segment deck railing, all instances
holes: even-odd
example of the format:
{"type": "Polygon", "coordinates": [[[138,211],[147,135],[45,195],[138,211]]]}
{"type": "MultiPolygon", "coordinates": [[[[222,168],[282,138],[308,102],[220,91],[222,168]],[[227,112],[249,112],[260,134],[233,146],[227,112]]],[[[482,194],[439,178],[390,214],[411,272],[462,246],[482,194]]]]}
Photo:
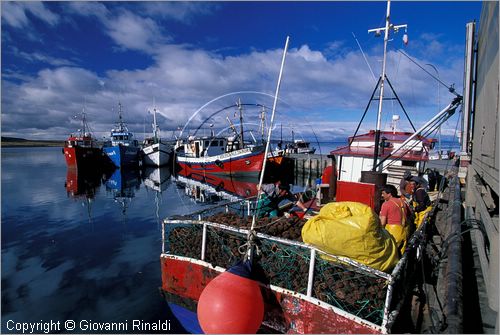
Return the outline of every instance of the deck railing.
{"type": "MultiPolygon", "coordinates": [[[[267,275],[270,285],[293,292],[313,301],[320,301],[352,316],[360,318],[382,332],[388,332],[394,323],[412,284],[422,255],[422,246],[425,241],[426,219],[409,241],[406,252],[390,274],[372,268],[349,258],[329,254],[313,246],[300,242],[256,232],[259,264],[267,275]]],[[[163,253],[204,261],[212,265],[227,269],[243,256],[246,251],[247,238],[249,230],[208,221],[203,219],[206,210],[194,214],[188,218],[166,219],[163,226],[163,253]]],[[[249,215],[253,209],[253,201],[233,202],[210,208],[208,212],[236,210],[243,215],[249,215]]]]}

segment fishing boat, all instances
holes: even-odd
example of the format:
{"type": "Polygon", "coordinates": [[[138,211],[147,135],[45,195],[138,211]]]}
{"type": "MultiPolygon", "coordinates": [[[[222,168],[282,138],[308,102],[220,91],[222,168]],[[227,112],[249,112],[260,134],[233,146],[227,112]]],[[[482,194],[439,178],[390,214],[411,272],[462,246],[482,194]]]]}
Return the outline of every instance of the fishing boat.
{"type": "Polygon", "coordinates": [[[139,153],[140,149],[138,141],[134,138],[134,134],[130,131],[123,120],[122,113],[122,105],[119,103],[118,117],[119,116],[118,122],[115,127],[111,130],[110,137],[110,141],[103,147],[103,151],[118,169],[123,166],[137,166],[139,163],[139,153]]]}
{"type": "MultiPolygon", "coordinates": [[[[385,333],[391,330],[398,317],[402,302],[411,286],[412,277],[407,275],[415,271],[415,254],[421,246],[421,237],[418,233],[410,243],[404,256],[390,273],[382,272],[351,259],[327,253],[311,245],[303,243],[301,239],[301,229],[307,220],[299,217],[282,217],[275,220],[264,218],[257,221],[258,231],[253,233],[259,246],[259,262],[265,277],[260,284],[265,306],[263,323],[259,332],[270,333],[385,333]]],[[[162,237],[163,245],[161,256],[162,292],[168,301],[185,308],[183,315],[189,315],[183,321],[187,327],[199,328],[193,307],[197,304],[204,289],[213,279],[231,267],[241,256],[241,249],[247,243],[254,202],[240,199],[204,210],[185,217],[170,218],[163,221],[162,237]]]]}
{"type": "MultiPolygon", "coordinates": [[[[415,133],[409,132],[379,131],[381,139],[377,155],[382,163],[381,172],[390,174],[389,181],[394,184],[398,184],[404,171],[408,170],[412,171],[415,175],[425,170],[426,162],[430,159],[429,154],[434,147],[435,139],[425,137],[420,135],[414,136],[415,133]]],[[[338,180],[345,181],[357,181],[361,180],[362,171],[371,171],[373,168],[376,131],[372,130],[367,133],[349,137],[348,140],[348,145],[340,147],[330,152],[330,155],[335,155],[337,158],[338,180]]]]}
{"type": "Polygon", "coordinates": [[[156,121],[156,106],[153,110],[153,125],[152,123],[153,132],[152,136],[144,139],[142,146],[141,152],[142,160],[143,165],[148,166],[153,166],[158,167],[167,165],[170,162],[173,148],[173,145],[162,141],[159,135],[160,131],[156,121]]]}
{"type": "Polygon", "coordinates": [[[285,145],[285,152],[291,154],[314,154],[316,150],[316,148],[310,146],[310,142],[306,141],[302,139],[295,139],[294,136],[294,132],[292,129],[292,142],[285,145]]]}
{"type": "Polygon", "coordinates": [[[204,173],[232,175],[258,174],[262,168],[265,146],[245,143],[233,136],[227,137],[206,136],[200,137],[190,136],[186,142],[182,144],[182,150],[176,153],[176,159],[179,166],[188,173],[202,174],[204,173]]]}
{"type": "Polygon", "coordinates": [[[86,114],[84,110],[82,113],[82,125],[76,134],[71,134],[64,143],[63,152],[68,167],[73,167],[82,168],[100,165],[104,162],[102,149],[98,144],[97,139],[94,138],[90,130],[86,120],[86,114]]]}

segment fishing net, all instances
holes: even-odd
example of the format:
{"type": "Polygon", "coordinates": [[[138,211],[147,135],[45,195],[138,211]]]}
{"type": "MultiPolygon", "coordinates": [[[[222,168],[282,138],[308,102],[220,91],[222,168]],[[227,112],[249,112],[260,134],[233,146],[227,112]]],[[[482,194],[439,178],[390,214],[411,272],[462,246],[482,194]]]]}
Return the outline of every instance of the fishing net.
{"type": "MultiPolygon", "coordinates": [[[[322,259],[320,254],[316,252],[312,296],[342,310],[378,325],[382,325],[387,288],[387,277],[362,265],[358,266],[339,261],[333,262],[322,259]]],[[[287,243],[275,238],[264,238],[260,236],[256,241],[258,251],[256,259],[265,276],[265,283],[303,294],[307,293],[309,266],[312,250],[299,243],[287,243]]],[[[243,257],[246,247],[247,237],[246,232],[226,230],[221,227],[206,225],[206,244],[204,260],[215,266],[228,268],[243,257]]],[[[203,224],[177,224],[170,227],[167,242],[171,254],[198,259],[202,259],[203,224]]],[[[291,218],[274,220],[265,217],[257,222],[258,232],[277,237],[283,237],[300,242],[300,232],[305,221],[291,218]]],[[[239,227],[246,229],[251,226],[251,218],[229,213],[219,213],[203,219],[233,227],[235,230],[239,227]]]]}

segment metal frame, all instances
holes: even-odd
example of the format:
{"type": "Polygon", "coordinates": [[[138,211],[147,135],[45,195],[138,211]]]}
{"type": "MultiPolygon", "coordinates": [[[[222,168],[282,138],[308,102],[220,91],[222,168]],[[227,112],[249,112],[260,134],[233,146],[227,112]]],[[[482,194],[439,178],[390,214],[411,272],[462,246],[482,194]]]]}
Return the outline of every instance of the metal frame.
{"type": "MultiPolygon", "coordinates": [[[[282,292],[286,292],[328,308],[332,309],[337,313],[344,316],[348,315],[352,319],[358,322],[358,318],[364,323],[372,324],[372,323],[324,302],[316,298],[312,297],[312,290],[316,265],[315,259],[317,254],[325,255],[334,259],[342,263],[348,264],[362,271],[384,279],[388,282],[387,291],[382,322],[380,326],[373,324],[382,332],[388,332],[392,326],[394,320],[399,313],[400,302],[396,308],[390,309],[394,294],[394,286],[397,282],[408,260],[408,254],[406,252],[390,274],[377,270],[346,257],[341,257],[327,253],[313,246],[304,243],[272,236],[256,232],[255,236],[259,238],[277,242],[287,245],[299,247],[310,251],[309,269],[306,295],[271,285],[272,289],[282,292]]],[[[212,222],[200,220],[173,220],[165,219],[163,222],[163,227],[167,225],[203,225],[203,231],[201,260],[195,260],[188,258],[190,262],[194,261],[199,264],[213,268],[215,267],[205,261],[206,237],[207,227],[212,227],[240,234],[243,236],[248,236],[249,230],[224,225],[212,222]]],[[[410,240],[408,245],[415,245],[420,243],[421,235],[430,214],[424,218],[424,222],[414,234],[410,240]]],[[[162,227],[162,249],[163,255],[183,259],[182,256],[171,255],[166,251],[164,247],[166,239],[165,233],[166,229],[162,227]]],[[[221,267],[222,271],[226,270],[221,267]]]]}

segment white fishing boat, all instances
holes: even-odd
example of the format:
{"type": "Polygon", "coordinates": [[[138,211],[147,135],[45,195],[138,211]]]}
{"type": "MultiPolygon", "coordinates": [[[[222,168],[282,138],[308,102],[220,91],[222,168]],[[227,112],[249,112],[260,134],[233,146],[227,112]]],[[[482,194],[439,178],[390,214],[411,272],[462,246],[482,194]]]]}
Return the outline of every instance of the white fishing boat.
{"type": "Polygon", "coordinates": [[[292,131],[292,142],[285,145],[285,153],[294,154],[314,154],[317,148],[311,147],[311,143],[302,139],[295,139],[294,136],[294,131],[292,131]]]}
{"type": "Polygon", "coordinates": [[[159,135],[159,128],[156,122],[156,108],[153,108],[153,136],[148,138],[144,139],[141,150],[142,156],[142,161],[143,165],[160,167],[161,166],[167,165],[170,161],[173,149],[173,145],[163,142],[162,141],[159,135]]]}

